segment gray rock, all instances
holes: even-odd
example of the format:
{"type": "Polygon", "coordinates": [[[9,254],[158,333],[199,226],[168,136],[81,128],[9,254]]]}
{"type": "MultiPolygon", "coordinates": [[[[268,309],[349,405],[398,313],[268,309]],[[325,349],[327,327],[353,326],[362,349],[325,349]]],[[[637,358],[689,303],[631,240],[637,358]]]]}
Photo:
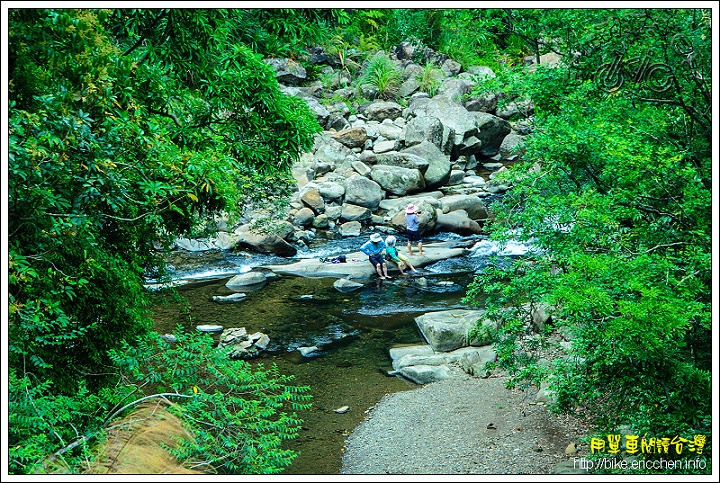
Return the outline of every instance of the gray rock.
{"type": "Polygon", "coordinates": [[[323,198],[318,190],[314,188],[308,188],[307,184],[301,193],[300,200],[316,214],[324,212],[325,203],[323,198]]]}
{"type": "Polygon", "coordinates": [[[486,363],[491,363],[497,361],[497,354],[491,345],[477,348],[472,348],[472,351],[465,352],[458,362],[461,368],[467,373],[473,376],[485,378],[489,376],[490,372],[486,367],[486,363]]]}
{"type": "Polygon", "coordinates": [[[345,278],[341,278],[336,280],[333,285],[336,290],[342,293],[348,293],[356,290],[363,287],[363,284],[356,282],[350,280],[345,278]]]}
{"type": "Polygon", "coordinates": [[[402,114],[402,106],[395,102],[383,101],[377,101],[361,106],[361,112],[366,116],[368,120],[374,120],[381,121],[385,119],[394,119],[398,117],[402,114]]]}
{"type": "Polygon", "coordinates": [[[301,209],[296,212],[293,218],[293,225],[303,227],[309,225],[313,222],[315,215],[311,208],[306,207],[301,209]]]}
{"type": "Polygon", "coordinates": [[[323,213],[324,214],[317,215],[314,219],[312,223],[312,228],[323,229],[328,228],[330,220],[329,219],[327,215],[323,213]]]}
{"type": "Polygon", "coordinates": [[[372,214],[371,210],[365,207],[352,204],[348,203],[342,204],[342,210],[340,218],[347,221],[359,221],[366,220],[371,218],[372,214]]]}
{"type": "Polygon", "coordinates": [[[390,151],[394,151],[396,147],[396,140],[387,140],[389,141],[384,141],[373,144],[373,152],[378,154],[385,153],[390,151]]]}
{"type": "Polygon", "coordinates": [[[372,169],[370,175],[371,179],[378,183],[385,191],[394,195],[403,196],[421,190],[425,188],[425,181],[420,171],[416,169],[409,169],[400,167],[377,164],[372,169]]]}
{"type": "Polygon", "coordinates": [[[223,330],[223,326],[219,325],[198,325],[197,327],[196,325],[196,330],[203,332],[219,332],[223,330]]]}
{"type": "Polygon", "coordinates": [[[266,278],[264,274],[260,272],[255,272],[251,271],[246,273],[234,276],[224,285],[229,289],[235,292],[252,292],[261,289],[266,283],[266,278]]]}
{"type": "Polygon", "coordinates": [[[441,232],[446,232],[455,233],[464,236],[477,235],[482,233],[482,230],[479,224],[475,221],[469,218],[467,214],[464,210],[457,210],[444,214],[438,215],[435,225],[436,229],[441,232]]]}
{"type": "Polygon", "coordinates": [[[354,161],[352,164],[353,169],[360,175],[366,177],[370,174],[371,170],[371,168],[366,164],[361,161],[354,161]]]}
{"type": "Polygon", "coordinates": [[[362,226],[359,221],[350,221],[340,225],[340,232],[343,237],[350,236],[359,236],[361,231],[362,226]]]}
{"type": "Polygon", "coordinates": [[[317,346],[302,346],[297,348],[297,349],[303,357],[309,358],[313,357],[316,357],[322,354],[320,350],[317,346]]]}
{"type": "Polygon", "coordinates": [[[353,127],[355,128],[344,129],[332,134],[332,138],[350,149],[363,146],[368,137],[365,127],[353,127]]]}
{"type": "Polygon", "coordinates": [[[266,232],[259,229],[253,229],[248,225],[242,225],[233,232],[239,237],[236,247],[247,248],[264,253],[273,253],[279,256],[288,257],[296,256],[297,249],[285,241],[280,235],[287,236],[289,232],[286,226],[282,232],[266,232]]]}
{"type": "Polygon", "coordinates": [[[380,185],[374,181],[360,175],[356,175],[350,177],[345,180],[345,202],[367,207],[373,211],[377,210],[380,200],[384,198],[384,192],[380,185]]]}
{"type": "Polygon", "coordinates": [[[464,210],[469,218],[473,220],[482,219],[486,219],[488,215],[486,207],[483,201],[478,196],[470,195],[451,195],[441,198],[440,200],[442,207],[443,213],[448,213],[457,210],[464,210]]]}
{"type": "Polygon", "coordinates": [[[219,303],[233,303],[245,300],[247,294],[243,293],[235,293],[230,295],[224,296],[212,296],[212,300],[219,303]]]}
{"type": "Polygon", "coordinates": [[[415,169],[419,171],[423,174],[426,172],[430,165],[429,161],[416,154],[408,152],[403,152],[392,151],[376,155],[377,161],[376,165],[394,166],[411,169],[415,169]]]}
{"type": "Polygon", "coordinates": [[[450,175],[450,177],[447,184],[450,186],[455,185],[456,185],[462,182],[462,181],[465,176],[465,172],[462,170],[451,170],[450,175]]]}
{"type": "Polygon", "coordinates": [[[298,85],[308,77],[304,67],[298,63],[286,58],[267,58],[262,60],[271,66],[275,72],[275,75],[278,81],[285,84],[294,85],[298,85]]]}
{"type": "Polygon", "coordinates": [[[249,335],[244,327],[239,328],[229,328],[222,331],[218,345],[218,349],[225,349],[230,348],[228,354],[231,359],[250,359],[258,356],[261,352],[267,348],[270,340],[266,334],[259,332],[249,335]]]}
{"type": "Polygon", "coordinates": [[[428,162],[428,168],[423,173],[425,184],[430,189],[440,186],[446,183],[449,179],[451,168],[450,157],[442,152],[436,145],[428,141],[424,141],[420,143],[403,150],[400,154],[413,154],[428,162]]]}
{"type": "Polygon", "coordinates": [[[457,78],[450,78],[444,80],[441,87],[438,92],[438,95],[441,95],[454,102],[458,103],[462,101],[463,96],[470,92],[475,83],[469,81],[457,78]]]}
{"type": "Polygon", "coordinates": [[[509,133],[503,140],[499,148],[499,153],[502,160],[517,160],[521,159],[526,150],[523,136],[517,134],[509,133]]]}
{"type": "Polygon", "coordinates": [[[403,140],[406,147],[410,147],[423,141],[428,141],[434,144],[440,149],[443,145],[443,125],[439,119],[435,117],[423,116],[418,116],[408,121],[400,137],[403,140]]]}
{"type": "Polygon", "coordinates": [[[402,376],[420,385],[429,383],[453,377],[450,368],[447,366],[415,365],[411,366],[405,367],[398,371],[402,376]]]}
{"type": "Polygon", "coordinates": [[[496,76],[494,72],[490,67],[484,66],[469,66],[466,70],[473,75],[476,81],[479,81],[485,78],[495,78],[496,76]]]}
{"type": "Polygon", "coordinates": [[[314,152],[314,158],[316,162],[324,162],[329,164],[334,167],[340,166],[344,164],[349,165],[351,161],[357,159],[357,155],[352,152],[351,149],[345,146],[336,140],[328,133],[315,135],[314,152]]]}
{"type": "Polygon", "coordinates": [[[481,153],[486,156],[492,156],[498,153],[500,145],[504,139],[511,131],[511,126],[506,120],[486,112],[472,112],[471,115],[475,117],[477,129],[476,137],[482,142],[481,153]]]}
{"type": "Polygon", "coordinates": [[[468,331],[473,328],[482,317],[485,311],[481,310],[451,309],[447,311],[430,312],[415,318],[415,321],[421,333],[430,346],[436,351],[451,351],[469,345],[468,336],[468,331]]]}
{"type": "Polygon", "coordinates": [[[211,240],[180,238],[176,238],[175,243],[177,247],[187,251],[194,252],[207,251],[215,248],[211,240]]]}

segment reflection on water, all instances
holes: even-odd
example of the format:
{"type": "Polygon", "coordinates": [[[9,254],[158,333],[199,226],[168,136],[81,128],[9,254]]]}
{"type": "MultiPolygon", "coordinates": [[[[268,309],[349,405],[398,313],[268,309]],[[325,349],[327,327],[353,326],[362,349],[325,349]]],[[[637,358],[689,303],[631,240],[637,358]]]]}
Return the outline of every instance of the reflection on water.
{"type": "MultiPolygon", "coordinates": [[[[154,315],[155,327],[160,334],[172,332],[178,324],[191,331],[203,323],[226,327],[245,327],[249,333],[259,331],[268,335],[271,341],[267,351],[251,362],[255,364],[277,364],[281,373],[295,376],[294,384],[311,386],[313,407],[297,414],[304,422],[299,438],[287,442],[287,447],[299,451],[300,455],[284,474],[338,474],[341,466],[341,449],[346,437],[365,417],[365,411],[375,405],[385,394],[414,389],[416,385],[401,378],[387,375],[392,365],[387,351],[395,345],[424,343],[413,319],[427,312],[468,307],[461,302],[475,272],[487,261],[484,257],[471,256],[442,261],[423,270],[421,276],[400,276],[390,280],[368,279],[360,290],[342,294],[333,287],[334,278],[307,278],[284,276],[269,279],[264,289],[249,293],[243,301],[231,304],[222,304],[211,301],[213,296],[233,293],[224,286],[231,276],[256,266],[277,262],[267,255],[251,258],[227,253],[223,255],[176,255],[185,259],[200,258],[196,266],[175,271],[178,278],[189,282],[176,288],[187,302],[180,303],[163,292],[155,293],[154,315]],[[318,347],[312,357],[303,357],[298,347],[318,347]],[[334,409],[349,405],[350,411],[339,415],[334,409]]],[[[324,256],[346,253],[351,245],[346,241],[322,248],[324,256]]]]}

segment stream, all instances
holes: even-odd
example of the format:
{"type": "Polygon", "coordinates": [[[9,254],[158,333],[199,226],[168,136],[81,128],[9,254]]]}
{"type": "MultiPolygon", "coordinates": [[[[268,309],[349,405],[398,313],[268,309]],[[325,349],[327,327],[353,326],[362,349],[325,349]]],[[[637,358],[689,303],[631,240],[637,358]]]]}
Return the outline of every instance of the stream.
{"type": "MultiPolygon", "coordinates": [[[[180,302],[161,291],[156,292],[153,306],[155,330],[161,334],[172,333],[178,324],[189,330],[204,324],[246,328],[249,333],[260,331],[270,336],[270,346],[252,364],[277,365],[281,373],[295,376],[293,384],[311,386],[312,408],[297,413],[304,422],[297,438],[286,442],[286,447],[298,451],[299,455],[282,474],[340,474],[343,442],[353,429],[364,420],[366,412],[386,394],[420,387],[400,377],[386,375],[392,369],[388,351],[392,346],[424,343],[413,319],[427,312],[469,307],[461,302],[467,287],[476,273],[489,263],[493,254],[505,259],[521,255],[529,250],[527,246],[511,243],[503,250],[483,237],[465,237],[444,233],[425,238],[424,243],[452,240],[474,241],[469,255],[441,261],[421,269],[419,274],[406,275],[383,281],[375,277],[363,282],[365,286],[351,293],[340,293],[333,286],[335,278],[309,278],[282,276],[271,278],[263,289],[249,293],[241,303],[221,304],[210,300],[214,296],[234,293],[224,286],[231,277],[262,265],[291,262],[301,258],[331,257],[356,250],[366,237],[352,237],[335,240],[322,240],[321,246],[298,252],[294,260],[256,253],[204,252],[172,252],[173,281],[183,284],[176,288],[186,301],[180,302]],[[304,357],[297,348],[318,346],[310,357],[304,357]],[[349,410],[341,414],[333,410],[348,405],[349,410]]],[[[218,341],[219,332],[212,336],[218,341]]]]}

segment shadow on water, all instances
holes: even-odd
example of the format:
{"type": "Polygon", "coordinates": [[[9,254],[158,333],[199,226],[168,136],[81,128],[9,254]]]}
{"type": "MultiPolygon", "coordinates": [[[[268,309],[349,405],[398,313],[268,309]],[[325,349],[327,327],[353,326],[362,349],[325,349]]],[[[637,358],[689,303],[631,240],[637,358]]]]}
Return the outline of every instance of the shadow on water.
{"type": "MultiPolygon", "coordinates": [[[[224,286],[232,275],[246,271],[250,259],[237,256],[213,259],[197,268],[187,279],[189,283],[176,288],[187,302],[181,303],[162,293],[155,294],[154,314],[155,328],[160,334],[171,333],[178,324],[189,330],[205,324],[247,328],[248,333],[259,331],[268,335],[271,341],[267,351],[252,360],[252,364],[277,365],[281,373],[295,376],[294,384],[311,386],[313,408],[297,413],[304,422],[298,437],[286,443],[286,447],[298,451],[299,455],[283,474],[340,474],[343,445],[348,434],[365,419],[365,411],[374,406],[385,394],[415,389],[417,385],[401,378],[386,375],[391,366],[388,350],[395,345],[424,343],[414,321],[415,317],[431,311],[468,307],[461,302],[475,273],[486,263],[484,256],[471,256],[442,261],[424,269],[420,275],[399,276],[385,281],[374,278],[363,281],[364,287],[344,295],[333,288],[334,278],[306,278],[287,276],[271,278],[262,290],[248,293],[243,301],[232,304],[214,302],[211,297],[233,293],[224,286]],[[318,348],[310,357],[304,357],[297,348],[314,346],[318,348]],[[334,409],[349,405],[350,410],[340,415],[334,409]],[[205,278],[212,270],[216,270],[214,279],[205,278]]],[[[325,248],[323,254],[342,253],[345,247],[325,248]]],[[[252,266],[268,263],[252,259],[252,266]]]]}

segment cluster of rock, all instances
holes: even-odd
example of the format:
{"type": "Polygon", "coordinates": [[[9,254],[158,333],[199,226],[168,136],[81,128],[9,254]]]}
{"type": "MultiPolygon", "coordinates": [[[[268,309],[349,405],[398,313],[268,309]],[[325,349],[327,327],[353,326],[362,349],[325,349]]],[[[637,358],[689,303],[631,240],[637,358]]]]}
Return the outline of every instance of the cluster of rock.
{"type": "Polygon", "coordinates": [[[389,350],[393,368],[392,374],[400,375],[418,384],[424,384],[457,376],[465,373],[478,377],[488,377],[487,363],[495,361],[497,356],[492,347],[492,335],[496,323],[484,319],[482,324],[490,329],[483,336],[471,338],[470,332],[483,317],[484,310],[453,309],[445,311],[429,312],[414,319],[427,344],[394,347],[389,350]]]}
{"type": "MultiPolygon", "coordinates": [[[[389,350],[393,370],[388,374],[402,376],[418,384],[424,384],[467,374],[476,377],[487,378],[492,374],[491,365],[498,357],[492,345],[499,326],[498,322],[484,317],[485,310],[461,309],[452,309],[445,311],[429,312],[415,318],[416,325],[427,344],[395,346],[389,350]]],[[[537,345],[537,335],[551,319],[549,308],[526,306],[527,316],[527,334],[520,341],[521,348],[526,344],[537,345]]],[[[550,339],[554,348],[546,349],[546,353],[539,361],[539,365],[548,365],[553,358],[577,358],[571,354],[569,336],[559,334],[550,339]]],[[[549,385],[546,380],[540,386],[531,404],[551,404],[554,400],[554,396],[549,389],[549,385]]]]}
{"type": "MultiPolygon", "coordinates": [[[[293,196],[285,221],[277,226],[274,233],[264,233],[251,227],[251,220],[271,215],[260,208],[247,207],[244,225],[228,227],[218,220],[218,236],[205,240],[178,240],[179,247],[189,250],[244,248],[289,257],[318,237],[357,236],[368,229],[393,233],[405,231],[404,209],[410,202],[420,207],[420,231],[424,234],[441,231],[453,232],[464,236],[481,233],[483,222],[491,216],[484,200],[510,188],[493,180],[496,174],[508,164],[521,159],[524,153],[524,137],[531,132],[533,106],[530,101],[510,102],[500,110],[497,102],[505,96],[500,92],[471,97],[470,93],[475,85],[495,76],[489,67],[471,66],[466,69],[446,56],[427,50],[416,56],[411,44],[403,43],[391,51],[390,56],[403,74],[404,81],[393,99],[379,99],[373,89],[345,87],[353,81],[347,78],[339,84],[328,86],[319,81],[307,82],[307,74],[302,66],[287,59],[265,59],[273,68],[284,93],[306,101],[324,130],[316,136],[312,152],[305,153],[292,169],[299,190],[293,196]],[[413,58],[438,65],[443,77],[439,88],[433,97],[420,91],[423,68],[413,58]]],[[[324,74],[340,79],[348,72],[332,67],[332,58],[320,50],[313,53],[314,62],[330,64],[322,67],[324,74]]]]}
{"type": "Polygon", "coordinates": [[[244,326],[239,328],[232,328],[224,329],[221,335],[218,345],[218,349],[224,349],[229,347],[228,354],[231,359],[250,359],[257,356],[268,347],[270,340],[266,334],[259,332],[248,334],[244,326]]]}

